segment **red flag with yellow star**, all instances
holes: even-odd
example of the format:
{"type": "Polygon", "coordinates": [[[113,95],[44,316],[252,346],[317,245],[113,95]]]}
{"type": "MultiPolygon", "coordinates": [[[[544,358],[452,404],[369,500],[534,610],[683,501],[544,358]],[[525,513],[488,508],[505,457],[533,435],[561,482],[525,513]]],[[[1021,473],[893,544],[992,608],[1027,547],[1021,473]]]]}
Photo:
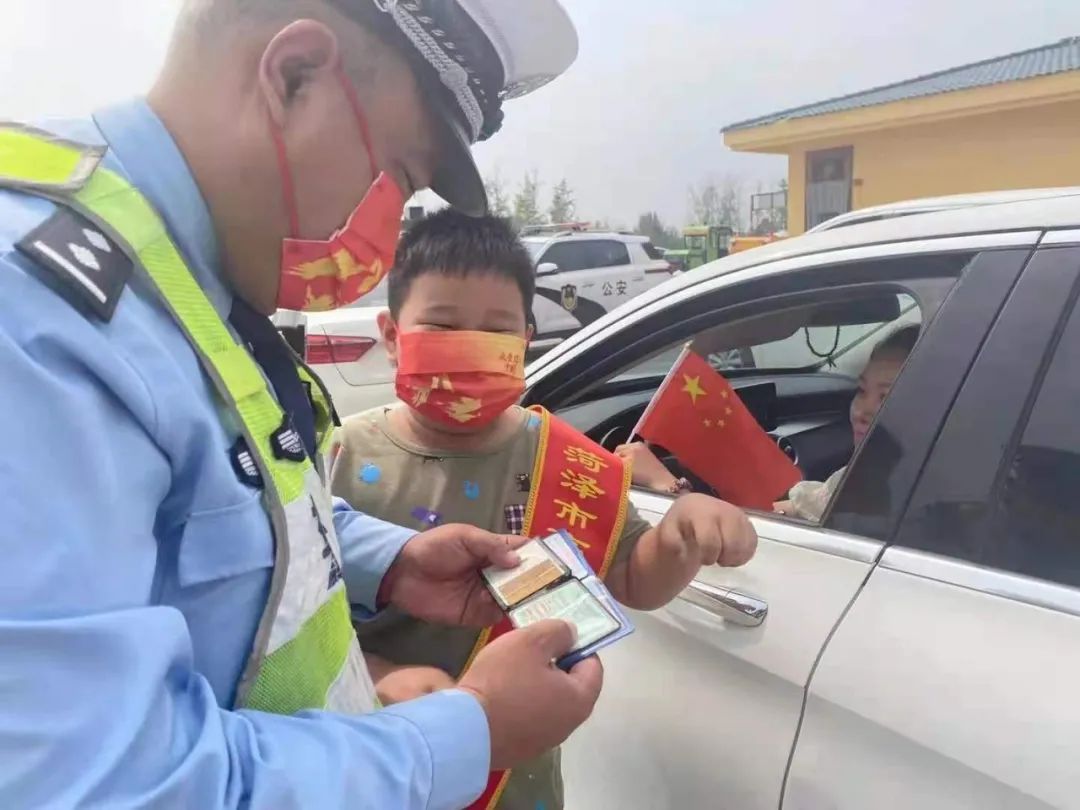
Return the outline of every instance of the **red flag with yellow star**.
{"type": "Polygon", "coordinates": [[[668,450],[687,468],[711,486],[721,498],[742,507],[768,510],[802,477],[798,469],[757,422],[727,381],[702,358],[686,348],[645,411],[635,431],[637,435],[668,450]]]}

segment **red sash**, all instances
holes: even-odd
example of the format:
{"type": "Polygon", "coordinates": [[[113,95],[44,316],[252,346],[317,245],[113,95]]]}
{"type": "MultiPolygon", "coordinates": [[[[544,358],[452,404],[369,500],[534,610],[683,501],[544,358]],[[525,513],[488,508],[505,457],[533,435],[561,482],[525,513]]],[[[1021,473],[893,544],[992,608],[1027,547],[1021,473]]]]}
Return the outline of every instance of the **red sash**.
{"type": "MultiPolygon", "coordinates": [[[[625,523],[631,468],[617,457],[538,406],[529,409],[541,418],[540,439],[533,471],[531,489],[522,533],[529,537],[561,529],[570,531],[591,568],[603,579],[615,556],[625,523]]],[[[468,810],[492,810],[496,805],[511,775],[511,771],[492,771],[485,792],[468,810]]],[[[501,623],[482,632],[468,659],[465,670],[484,646],[513,628],[505,618],[501,623]]]]}

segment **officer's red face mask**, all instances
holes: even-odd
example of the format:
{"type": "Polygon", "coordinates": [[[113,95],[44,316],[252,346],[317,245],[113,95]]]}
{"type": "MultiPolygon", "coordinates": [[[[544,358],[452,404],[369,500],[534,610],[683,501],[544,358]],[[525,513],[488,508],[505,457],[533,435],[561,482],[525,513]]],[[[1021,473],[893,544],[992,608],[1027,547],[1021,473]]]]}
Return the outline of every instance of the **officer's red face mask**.
{"type": "Polygon", "coordinates": [[[524,389],[524,359],[526,342],[517,336],[475,331],[412,331],[398,334],[396,392],[401,400],[430,421],[460,430],[476,430],[489,425],[518,400],[524,389]]]}
{"type": "Polygon", "coordinates": [[[402,191],[394,179],[385,172],[378,172],[373,153],[368,125],[354,87],[343,71],[339,69],[338,76],[355,117],[374,181],[343,227],[325,240],[299,239],[299,216],[293,179],[282,132],[276,124],[271,124],[290,224],[291,237],[283,240],[277,307],[291,310],[322,311],[338,308],[354,302],[377,286],[392,266],[400,231],[400,223],[405,201],[402,191]]]}

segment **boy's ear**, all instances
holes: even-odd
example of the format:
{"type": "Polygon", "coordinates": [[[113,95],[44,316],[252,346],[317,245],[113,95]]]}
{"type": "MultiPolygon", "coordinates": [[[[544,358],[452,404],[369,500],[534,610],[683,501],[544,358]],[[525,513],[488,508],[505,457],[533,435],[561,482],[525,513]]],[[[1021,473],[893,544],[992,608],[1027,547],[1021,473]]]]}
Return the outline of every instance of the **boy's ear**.
{"type": "Polygon", "coordinates": [[[382,310],[377,317],[377,325],[381,336],[384,343],[391,366],[396,368],[397,364],[397,339],[399,332],[398,328],[389,310],[382,310]]]}

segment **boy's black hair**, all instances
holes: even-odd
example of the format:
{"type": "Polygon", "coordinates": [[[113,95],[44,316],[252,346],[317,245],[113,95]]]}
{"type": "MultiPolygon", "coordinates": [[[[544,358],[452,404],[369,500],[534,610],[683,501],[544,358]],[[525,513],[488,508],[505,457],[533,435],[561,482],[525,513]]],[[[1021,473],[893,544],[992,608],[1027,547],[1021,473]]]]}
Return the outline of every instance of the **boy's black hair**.
{"type": "Polygon", "coordinates": [[[492,216],[473,217],[450,209],[443,209],[420,220],[403,235],[397,250],[394,267],[388,276],[388,297],[391,314],[397,318],[414,279],[428,273],[460,277],[476,273],[512,279],[520,289],[527,322],[532,322],[531,312],[535,290],[535,274],[532,258],[507,220],[492,216]]]}
{"type": "Polygon", "coordinates": [[[886,355],[899,357],[905,359],[915,346],[920,333],[920,325],[913,324],[898,328],[876,345],[871,354],[871,359],[878,359],[886,355]]]}

